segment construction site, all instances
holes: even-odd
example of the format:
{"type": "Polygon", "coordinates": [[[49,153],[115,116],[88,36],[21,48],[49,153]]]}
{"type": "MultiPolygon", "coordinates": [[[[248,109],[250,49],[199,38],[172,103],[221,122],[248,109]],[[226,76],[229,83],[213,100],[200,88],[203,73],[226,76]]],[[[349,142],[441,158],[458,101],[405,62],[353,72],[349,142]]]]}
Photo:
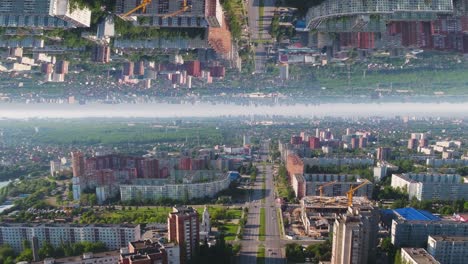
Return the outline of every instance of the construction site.
{"type": "MultiPolygon", "coordinates": [[[[346,213],[350,205],[348,197],[344,196],[331,197],[307,196],[300,200],[300,222],[302,223],[304,230],[302,235],[312,237],[316,239],[328,238],[332,231],[335,220],[338,216],[346,213]]],[[[352,197],[352,205],[353,209],[357,209],[362,212],[372,211],[376,208],[371,201],[365,197],[352,197]]]]}

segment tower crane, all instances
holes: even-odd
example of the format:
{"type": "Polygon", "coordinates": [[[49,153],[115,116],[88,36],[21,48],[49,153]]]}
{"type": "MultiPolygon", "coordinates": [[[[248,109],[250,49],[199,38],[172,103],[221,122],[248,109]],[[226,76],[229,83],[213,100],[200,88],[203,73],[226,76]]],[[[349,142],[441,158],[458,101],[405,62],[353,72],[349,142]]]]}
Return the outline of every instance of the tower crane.
{"type": "Polygon", "coordinates": [[[188,4],[187,0],[184,0],[182,4],[182,6],[180,10],[167,14],[162,17],[163,19],[166,18],[176,16],[189,10],[192,6],[188,4]]]}
{"type": "Polygon", "coordinates": [[[136,6],[135,8],[120,16],[122,19],[127,20],[130,15],[141,9],[142,12],[145,13],[146,13],[146,9],[149,4],[151,4],[152,0],[141,0],[141,1],[140,5],[136,6]]]}
{"type": "Polygon", "coordinates": [[[332,181],[324,184],[318,187],[317,190],[319,190],[320,194],[320,201],[322,200],[323,192],[324,187],[332,185],[336,183],[338,181],[334,180],[336,181],[332,181]]]}
{"type": "Polygon", "coordinates": [[[355,187],[351,187],[349,191],[347,192],[348,206],[352,206],[353,204],[353,200],[354,192],[364,186],[370,183],[370,181],[366,179],[362,182],[362,183],[355,187]]]}
{"type": "MultiPolygon", "coordinates": [[[[146,9],[148,5],[152,3],[152,0],[141,0],[141,3],[133,9],[122,15],[120,15],[121,18],[125,20],[132,20],[128,17],[132,14],[141,9],[142,13],[146,13],[146,9]]],[[[181,9],[171,13],[162,16],[162,18],[166,18],[176,16],[191,9],[192,5],[188,4],[188,0],[184,0],[182,4],[181,9]]]]}

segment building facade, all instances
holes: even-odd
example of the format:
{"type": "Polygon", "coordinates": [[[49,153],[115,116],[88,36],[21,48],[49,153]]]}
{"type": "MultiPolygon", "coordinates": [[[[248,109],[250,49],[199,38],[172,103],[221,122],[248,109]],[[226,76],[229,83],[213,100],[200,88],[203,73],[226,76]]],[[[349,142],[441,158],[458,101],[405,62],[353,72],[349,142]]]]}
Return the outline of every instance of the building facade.
{"type": "Polygon", "coordinates": [[[452,264],[462,264],[467,262],[468,258],[468,237],[456,236],[428,236],[427,251],[438,261],[443,264],[449,263],[452,264]]]}
{"type": "Polygon", "coordinates": [[[195,251],[199,244],[200,239],[199,238],[200,227],[199,223],[198,212],[191,207],[174,207],[171,213],[169,213],[168,220],[168,239],[172,242],[179,244],[181,248],[180,253],[180,263],[183,264],[187,263],[192,257],[195,251]]]}
{"type": "Polygon", "coordinates": [[[163,183],[158,185],[148,184],[131,184],[133,185],[124,184],[120,185],[121,201],[128,201],[136,199],[144,199],[157,200],[161,198],[168,198],[176,200],[181,200],[208,197],[214,197],[219,192],[228,188],[231,182],[228,176],[225,178],[208,182],[200,183],[172,184],[163,183]]]}
{"type": "Polygon", "coordinates": [[[428,240],[428,236],[460,236],[468,237],[468,223],[458,222],[449,220],[431,221],[411,220],[396,219],[392,220],[391,235],[392,244],[398,247],[425,247],[428,240]]]}
{"type": "Polygon", "coordinates": [[[365,211],[363,212],[355,208],[349,207],[346,214],[339,215],[336,217],[333,229],[333,235],[332,256],[331,263],[336,264],[349,263],[349,264],[372,263],[375,261],[375,253],[377,242],[378,211],[376,210],[365,211]]]}
{"type": "Polygon", "coordinates": [[[2,0],[0,3],[0,27],[17,27],[40,28],[64,28],[89,27],[91,23],[91,11],[86,8],[77,8],[72,11],[70,8],[70,0],[30,0],[26,1],[8,0],[2,0]]]}
{"type": "Polygon", "coordinates": [[[12,224],[6,223],[0,223],[0,239],[1,243],[8,244],[12,247],[15,252],[20,252],[24,249],[22,243],[24,240],[33,241],[33,237],[37,238],[39,249],[45,243],[49,243],[55,247],[59,247],[64,242],[76,243],[81,242],[103,242],[109,250],[115,250],[126,246],[128,242],[140,239],[141,233],[139,225],[103,225],[99,224],[87,225],[63,224],[36,224],[16,223],[12,224]]]}
{"type": "Polygon", "coordinates": [[[399,188],[407,191],[410,199],[414,197],[421,201],[422,200],[444,200],[448,201],[462,199],[468,199],[468,183],[463,182],[463,178],[457,174],[439,174],[417,173],[408,173],[404,174],[393,174],[391,184],[392,188],[399,188]]]}

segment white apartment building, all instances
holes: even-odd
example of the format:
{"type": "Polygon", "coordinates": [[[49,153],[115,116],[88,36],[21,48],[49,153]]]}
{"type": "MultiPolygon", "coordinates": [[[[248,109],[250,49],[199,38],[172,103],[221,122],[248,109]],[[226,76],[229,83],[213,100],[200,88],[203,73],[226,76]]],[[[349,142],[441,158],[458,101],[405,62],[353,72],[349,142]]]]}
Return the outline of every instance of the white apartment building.
{"type": "Polygon", "coordinates": [[[215,196],[219,192],[228,188],[231,182],[228,176],[225,178],[208,182],[179,184],[146,185],[120,185],[121,201],[129,201],[135,199],[147,199],[156,200],[162,198],[168,198],[176,200],[180,200],[196,198],[211,197],[215,196]]]}
{"type": "Polygon", "coordinates": [[[17,27],[40,28],[64,28],[85,27],[89,27],[91,23],[91,12],[88,8],[79,9],[77,8],[72,11],[70,8],[70,0],[28,0],[24,1],[10,0],[2,0],[0,3],[0,27],[17,27]]]}
{"type": "Polygon", "coordinates": [[[468,183],[464,183],[462,177],[457,174],[440,174],[418,173],[408,173],[404,174],[393,174],[391,184],[392,188],[399,188],[407,191],[410,199],[414,197],[421,201],[422,200],[449,200],[468,199],[468,183]]]}
{"type": "Polygon", "coordinates": [[[32,241],[34,237],[37,238],[39,249],[46,241],[56,247],[60,246],[64,242],[76,243],[85,241],[92,242],[103,242],[109,250],[115,250],[127,246],[128,242],[140,240],[141,233],[139,225],[103,225],[99,224],[87,225],[61,224],[50,224],[4,223],[0,223],[0,239],[1,243],[8,244],[13,248],[15,252],[20,252],[23,250],[22,245],[23,240],[32,241]]]}
{"type": "Polygon", "coordinates": [[[438,261],[443,264],[463,264],[467,262],[468,258],[468,236],[429,236],[428,241],[427,251],[438,261]]]}

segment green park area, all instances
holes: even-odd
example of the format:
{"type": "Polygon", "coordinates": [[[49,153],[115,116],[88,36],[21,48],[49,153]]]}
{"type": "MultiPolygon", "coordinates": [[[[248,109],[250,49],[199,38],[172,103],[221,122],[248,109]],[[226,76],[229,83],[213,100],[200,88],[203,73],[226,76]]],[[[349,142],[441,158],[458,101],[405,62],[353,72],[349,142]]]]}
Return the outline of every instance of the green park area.
{"type": "MultiPolygon", "coordinates": [[[[81,215],[80,222],[84,224],[95,223],[115,224],[126,223],[140,224],[157,223],[166,223],[168,215],[172,209],[171,207],[159,206],[124,206],[116,208],[115,207],[88,211],[81,215]]],[[[242,208],[230,208],[222,206],[208,206],[208,212],[210,213],[212,228],[223,233],[226,241],[235,240],[240,224],[240,220],[242,216],[242,208]]],[[[200,222],[205,207],[201,205],[199,206],[192,206],[198,211],[200,218],[200,222]]]]}

